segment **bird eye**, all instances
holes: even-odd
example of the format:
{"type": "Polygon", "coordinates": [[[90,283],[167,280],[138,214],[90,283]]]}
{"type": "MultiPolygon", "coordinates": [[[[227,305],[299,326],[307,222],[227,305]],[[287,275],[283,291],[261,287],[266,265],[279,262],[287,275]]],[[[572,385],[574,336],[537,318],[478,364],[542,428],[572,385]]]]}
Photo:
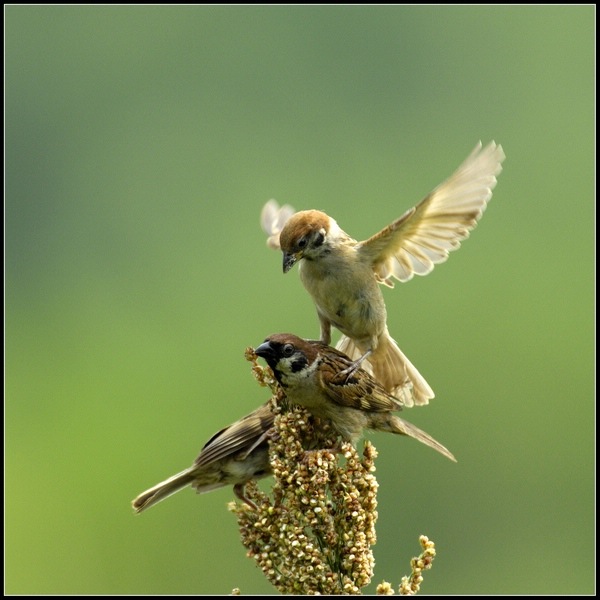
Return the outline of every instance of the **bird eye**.
{"type": "Polygon", "coordinates": [[[299,248],[303,248],[306,247],[307,243],[307,239],[304,237],[302,237],[298,242],[298,244],[299,248]]]}
{"type": "Polygon", "coordinates": [[[282,349],[283,356],[288,357],[290,357],[294,352],[294,346],[291,344],[285,344],[282,349]]]}

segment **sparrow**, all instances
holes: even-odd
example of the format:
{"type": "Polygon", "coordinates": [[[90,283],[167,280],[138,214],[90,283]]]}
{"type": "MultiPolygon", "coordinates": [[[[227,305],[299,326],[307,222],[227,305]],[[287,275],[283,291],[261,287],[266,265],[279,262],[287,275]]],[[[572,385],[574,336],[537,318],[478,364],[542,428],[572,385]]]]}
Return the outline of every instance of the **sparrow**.
{"type": "Polygon", "coordinates": [[[139,513],[154,505],[183,488],[189,485],[199,493],[207,492],[228,485],[233,485],[234,494],[241,500],[256,510],[255,504],[245,497],[245,486],[250,480],[263,478],[271,474],[269,455],[268,438],[275,416],[268,401],[253,412],[214,434],[204,446],[191,467],[171,477],[142,493],[132,501],[132,508],[139,513]]]}
{"type": "Polygon", "coordinates": [[[451,460],[456,461],[452,453],[429,434],[391,413],[403,409],[403,404],[384,389],[382,385],[363,369],[359,368],[348,375],[344,372],[354,363],[349,357],[336,349],[317,341],[304,340],[293,334],[282,333],[269,336],[253,352],[266,361],[284,392],[288,402],[304,407],[316,417],[328,419],[343,439],[355,444],[365,429],[390,432],[409,436],[433,448],[451,460]]]}
{"type": "Polygon", "coordinates": [[[365,241],[357,241],[340,228],[336,221],[324,212],[317,210],[295,211],[289,204],[281,207],[273,200],[266,203],[261,214],[261,225],[268,236],[267,245],[283,252],[283,272],[287,273],[298,261],[301,281],[313,299],[320,323],[320,341],[328,345],[331,340],[331,328],[335,327],[343,334],[336,347],[354,360],[347,373],[357,369],[367,360],[370,365],[364,365],[387,391],[401,398],[405,406],[428,404],[435,394],[424,378],[403,353],[388,331],[386,308],[380,286],[394,287],[394,278],[402,282],[408,281],[415,275],[427,275],[436,264],[446,261],[451,250],[456,250],[476,225],[491,198],[505,155],[501,146],[493,142],[482,148],[481,141],[453,174],[418,203],[389,225],[365,241]]]}

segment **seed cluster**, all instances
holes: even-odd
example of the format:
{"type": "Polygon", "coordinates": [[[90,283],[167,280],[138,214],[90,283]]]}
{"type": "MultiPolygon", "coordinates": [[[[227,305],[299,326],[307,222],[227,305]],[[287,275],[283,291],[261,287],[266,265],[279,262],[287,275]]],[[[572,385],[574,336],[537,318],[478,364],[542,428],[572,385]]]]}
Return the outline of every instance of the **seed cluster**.
{"type": "Polygon", "coordinates": [[[254,482],[247,486],[246,494],[258,507],[257,511],[248,510],[246,506],[233,503],[229,507],[237,516],[243,544],[271,583],[283,594],[356,594],[372,580],[374,562],[371,546],[376,542],[375,525],[377,517],[377,482],[373,474],[376,450],[367,442],[362,459],[351,444],[343,443],[339,446],[335,434],[303,409],[294,407],[277,415],[275,422],[276,439],[271,444],[271,461],[275,482],[271,498],[262,492],[254,482]]]}

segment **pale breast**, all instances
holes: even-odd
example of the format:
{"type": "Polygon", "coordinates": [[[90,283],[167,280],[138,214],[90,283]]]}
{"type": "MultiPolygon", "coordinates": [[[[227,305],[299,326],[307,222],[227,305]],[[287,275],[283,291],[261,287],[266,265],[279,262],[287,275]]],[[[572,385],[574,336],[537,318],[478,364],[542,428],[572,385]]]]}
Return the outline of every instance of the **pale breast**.
{"type": "Polygon", "coordinates": [[[386,319],[385,305],[381,291],[370,266],[356,262],[349,264],[333,259],[313,261],[303,261],[300,265],[300,277],[305,287],[312,297],[320,313],[328,319],[333,326],[352,338],[368,338],[375,332],[383,331],[386,319]]]}

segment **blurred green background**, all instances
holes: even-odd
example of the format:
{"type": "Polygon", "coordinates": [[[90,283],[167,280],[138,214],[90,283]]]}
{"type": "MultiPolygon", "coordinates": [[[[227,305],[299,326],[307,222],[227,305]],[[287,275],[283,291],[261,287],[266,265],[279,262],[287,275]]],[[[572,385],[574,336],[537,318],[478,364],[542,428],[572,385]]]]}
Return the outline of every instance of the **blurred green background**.
{"type": "Polygon", "coordinates": [[[323,208],[359,240],[370,236],[417,202],[460,164],[478,140],[500,142],[508,155],[491,204],[469,240],[432,274],[385,292],[391,332],[437,393],[431,405],[403,415],[447,445],[459,457],[456,466],[413,441],[383,434],[369,436],[378,448],[379,514],[375,576],[369,592],[383,579],[398,584],[425,533],[437,543],[438,557],[421,590],[430,594],[592,594],[595,588],[594,385],[594,167],[595,135],[594,7],[338,6],[12,6],[5,7],[6,222],[5,233],[5,591],[10,594],[228,594],[236,585],[246,594],[275,593],[240,545],[235,519],[225,507],[233,497],[230,487],[198,497],[188,489],[141,516],[133,516],[129,500],[146,488],[189,465],[212,433],[255,408],[269,396],[253,380],[242,352],[278,330],[316,338],[318,319],[295,270],[283,277],[280,256],[267,248],[259,223],[260,208],[269,197],[302,208],[323,208]]]}

